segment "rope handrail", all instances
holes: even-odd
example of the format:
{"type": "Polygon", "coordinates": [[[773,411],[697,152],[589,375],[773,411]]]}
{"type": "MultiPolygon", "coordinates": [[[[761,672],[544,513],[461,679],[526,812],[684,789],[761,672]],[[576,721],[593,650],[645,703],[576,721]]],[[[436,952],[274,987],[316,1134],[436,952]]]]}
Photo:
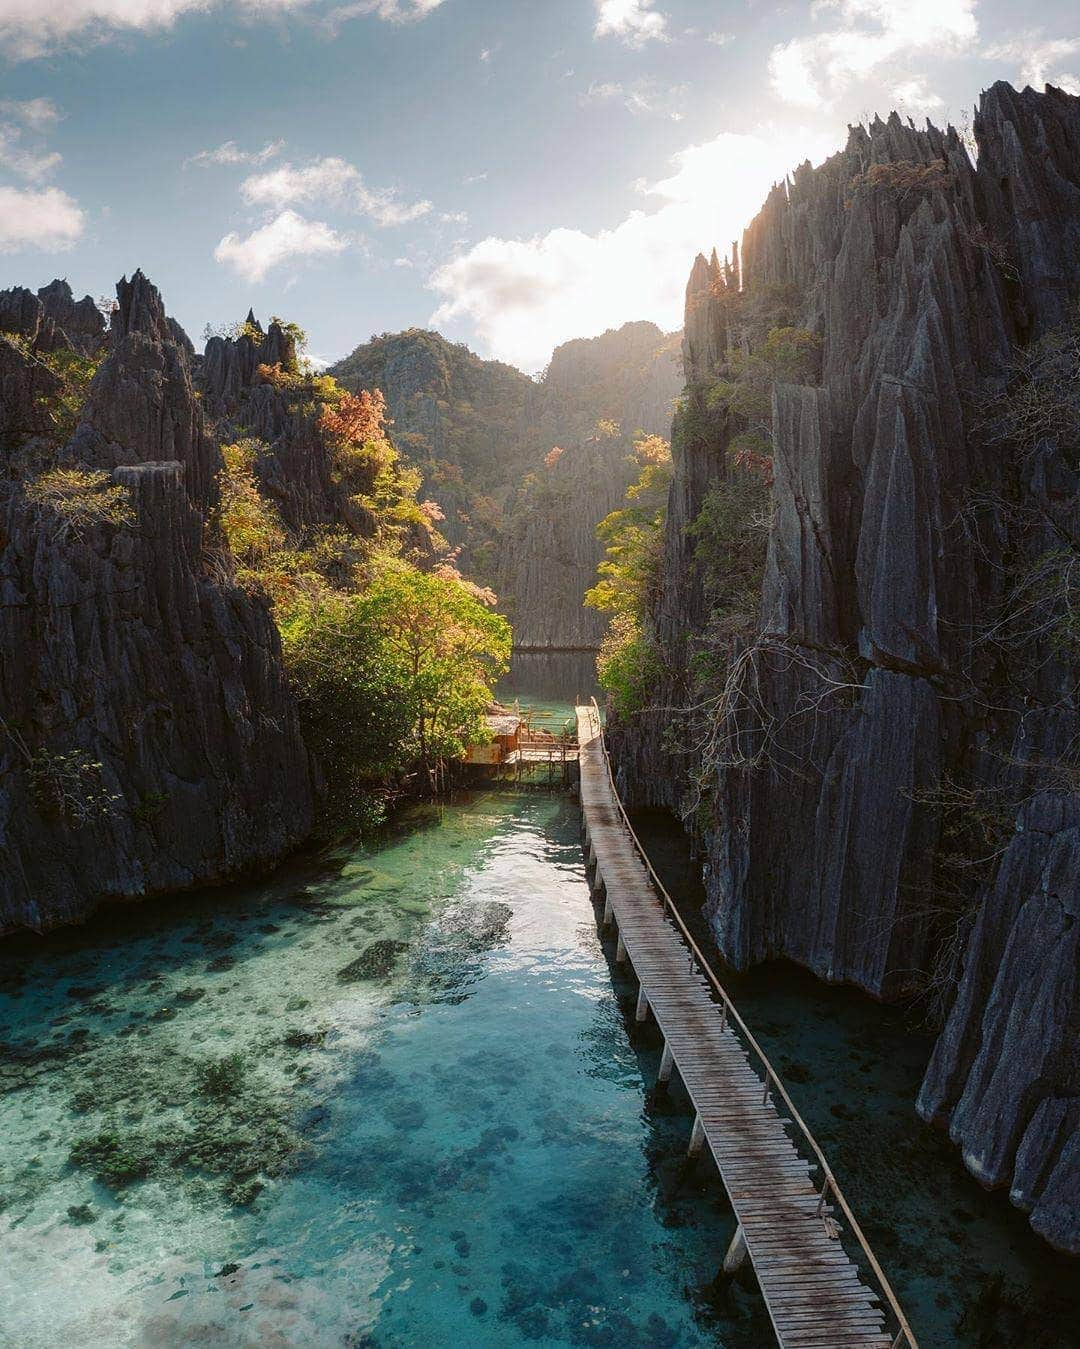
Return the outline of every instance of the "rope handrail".
{"type": "Polygon", "coordinates": [[[596,698],[590,697],[606,769],[612,794],[634,846],[675,924],[700,968],[721,1000],[727,1017],[736,1025],[764,1068],[766,1100],[771,1086],[780,1096],[821,1167],[823,1178],[819,1207],[819,1213],[830,1196],[841,1210],[885,1297],[899,1328],[891,1349],[899,1349],[905,1342],[910,1349],[918,1349],[918,1344],[888,1280],[876,1259],[820,1147],[792,1101],[778,1075],[704,956],[651,862],[633,827],[617,789],[605,735],[596,698]]]}

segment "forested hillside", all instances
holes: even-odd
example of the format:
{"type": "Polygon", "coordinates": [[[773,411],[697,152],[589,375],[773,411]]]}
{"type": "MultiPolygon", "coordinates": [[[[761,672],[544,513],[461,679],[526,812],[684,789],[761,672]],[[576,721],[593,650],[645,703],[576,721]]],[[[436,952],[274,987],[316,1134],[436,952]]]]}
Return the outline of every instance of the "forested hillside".
{"type": "Polygon", "coordinates": [[[438,503],[444,516],[439,527],[453,546],[460,547],[460,565],[478,580],[495,587],[515,626],[517,643],[528,646],[596,646],[602,626],[581,605],[599,556],[594,527],[619,498],[632,477],[631,452],[635,432],[665,432],[680,382],[676,340],[649,323],[631,323],[596,338],[571,341],[557,348],[546,371],[537,381],[500,362],[485,360],[434,333],[416,329],[371,339],[329,371],[349,390],[380,389],[386,397],[394,443],[423,476],[422,494],[438,503]]]}

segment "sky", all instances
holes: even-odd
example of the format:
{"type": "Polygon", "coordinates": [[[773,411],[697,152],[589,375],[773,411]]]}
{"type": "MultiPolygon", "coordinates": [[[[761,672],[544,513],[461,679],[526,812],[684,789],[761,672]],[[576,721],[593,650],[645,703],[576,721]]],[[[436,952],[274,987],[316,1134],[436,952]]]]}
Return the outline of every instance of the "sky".
{"type": "Polygon", "coordinates": [[[302,325],[315,360],[335,360],[374,334],[421,325],[535,374],[560,342],[644,317],[669,330],[681,325],[684,287],[696,252],[729,249],[775,182],[804,158],[816,163],[843,145],[848,125],[894,108],[917,122],[964,124],[981,90],[997,80],[1080,91],[1080,42],[1074,0],[1045,0],[1038,7],[990,0],[841,0],[772,4],[759,0],[0,0],[0,287],[67,278],[77,294],[110,295],[118,278],[141,267],[198,345],[206,328],[277,313],[302,325]]]}

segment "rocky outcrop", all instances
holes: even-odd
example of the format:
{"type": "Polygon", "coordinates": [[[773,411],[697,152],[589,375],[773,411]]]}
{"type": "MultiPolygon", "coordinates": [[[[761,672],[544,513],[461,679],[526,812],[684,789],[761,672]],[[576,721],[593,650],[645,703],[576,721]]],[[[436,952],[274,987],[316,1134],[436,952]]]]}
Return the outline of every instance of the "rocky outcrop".
{"type": "Polygon", "coordinates": [[[1080,835],[1077,830],[1074,581],[1080,537],[1076,371],[1059,353],[1074,342],[1080,238],[1080,99],[996,85],[984,95],[976,121],[977,169],[954,132],[918,131],[895,116],[852,130],[846,148],[816,170],[805,164],[772,193],[745,236],[736,277],[699,258],[688,295],[685,407],[706,410],[709,386],[728,360],[732,279],[742,310],[783,297],[793,324],[820,336],[821,378],[812,384],[775,383],[772,410],[773,515],[757,633],[727,653],[728,684],[696,685],[690,662],[710,621],[708,596],[685,539],[706,492],[726,477],[726,447],[737,426],[696,418],[674,436],[675,462],[662,586],[651,620],[669,672],[656,705],[712,708],[710,723],[688,712],[674,742],[710,746],[708,757],[671,751],[670,715],[649,713],[617,731],[623,784],[641,800],[697,808],[712,926],[722,953],[736,967],[782,955],[879,996],[944,996],[948,1011],[917,1108],[949,1129],[971,1170],[988,1185],[1007,1185],[1038,1231],[1060,1249],[1077,1251],[1077,918],[1080,835]]]}
{"type": "Polygon", "coordinates": [[[87,356],[100,347],[105,328],[105,321],[99,308],[88,295],[76,302],[68,282],[58,279],[34,293],[19,286],[0,293],[0,333],[16,333],[28,339],[38,350],[51,351],[64,347],[87,356]]]}
{"type": "MultiPolygon", "coordinates": [[[[40,929],[81,918],[104,899],[140,897],[224,879],[274,861],[309,833],[315,808],[313,774],[281,663],[279,641],[265,601],[237,588],[207,520],[222,460],[195,397],[187,351],[150,283],[140,273],[119,285],[107,352],[94,378],[77,432],[56,457],[86,483],[81,508],[74,511],[70,494],[57,505],[14,462],[27,429],[11,424],[5,391],[3,513],[0,580],[0,931],[26,926],[40,929]],[[93,470],[124,509],[110,512],[92,505],[102,483],[93,470]]],[[[0,298],[0,312],[34,310],[10,291],[0,298]]],[[[23,355],[25,380],[37,379],[32,355],[23,355]]]]}
{"type": "Polygon", "coordinates": [[[444,516],[439,527],[451,545],[462,550],[462,563],[471,574],[487,583],[493,582],[495,557],[503,513],[510,495],[537,456],[525,409],[534,385],[526,374],[502,362],[482,359],[460,343],[452,343],[433,331],[413,329],[375,337],[328,370],[347,390],[381,390],[386,399],[394,442],[403,456],[423,474],[422,496],[437,502],[444,516]]]}
{"type": "Polygon", "coordinates": [[[217,499],[216,477],[222,466],[220,452],[207,427],[194,392],[189,354],[176,335],[175,325],[167,319],[159,293],[139,270],[130,280],[124,279],[117,286],[118,307],[111,314],[109,355],[95,374],[81,421],[65,457],[74,462],[111,468],[117,465],[177,461],[183,466],[184,489],[196,510],[208,511],[217,499]]]}
{"type": "Polygon", "coordinates": [[[674,340],[649,322],[628,323],[597,338],[573,340],[556,348],[547,372],[528,398],[524,415],[535,447],[526,478],[509,507],[500,543],[496,588],[514,627],[515,644],[523,649],[598,648],[607,618],[583,605],[584,592],[595,583],[604,550],[595,530],[602,518],[622,504],[626,490],[639,472],[631,455],[635,433],[666,434],[680,382],[674,340]]]}
{"type": "Polygon", "coordinates": [[[415,330],[373,339],[330,370],[348,389],[380,388],[386,396],[396,445],[424,474],[423,494],[438,502],[446,518],[440,527],[453,547],[461,548],[461,565],[473,576],[493,585],[514,625],[516,644],[533,648],[594,648],[599,644],[605,621],[581,605],[585,590],[594,584],[602,552],[595,525],[620,503],[634,472],[629,457],[634,431],[666,435],[681,379],[672,338],[644,321],[561,345],[537,382],[502,362],[486,361],[435,333],[415,330]],[[597,436],[600,421],[617,423],[617,435],[597,436]]]}
{"type": "Polygon", "coordinates": [[[260,442],[253,468],[261,491],[272,501],[286,527],[301,536],[321,527],[339,525],[362,535],[369,532],[370,524],[333,477],[331,453],[311,411],[310,391],[276,386],[259,375],[260,367],[297,371],[297,355],[293,338],[275,321],[265,333],[251,311],[237,337],[211,336],[197,369],[196,383],[222,444],[248,437],[260,442]]]}

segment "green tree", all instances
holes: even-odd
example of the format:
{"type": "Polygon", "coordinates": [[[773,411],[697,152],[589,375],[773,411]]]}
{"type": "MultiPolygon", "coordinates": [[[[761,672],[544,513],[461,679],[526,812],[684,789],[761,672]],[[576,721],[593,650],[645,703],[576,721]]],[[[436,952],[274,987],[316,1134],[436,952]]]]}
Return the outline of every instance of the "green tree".
{"type": "Polygon", "coordinates": [[[379,574],[360,601],[366,620],[381,637],[383,656],[399,681],[411,729],[406,752],[421,765],[431,786],[443,761],[459,756],[468,744],[483,736],[483,715],[490,701],[493,682],[508,668],[512,632],[506,619],[492,611],[471,585],[459,579],[423,573],[404,566],[394,566],[379,574]]]}
{"type": "Polygon", "coordinates": [[[600,685],[613,695],[617,710],[625,715],[643,708],[660,669],[659,654],[648,631],[647,618],[649,604],[659,572],[672,468],[670,445],[659,436],[639,436],[633,454],[639,466],[639,476],[626,492],[626,505],[606,516],[596,530],[605,547],[605,557],[598,567],[599,582],[585,594],[586,605],[612,614],[612,621],[598,654],[597,668],[600,685]]]}
{"type": "Polygon", "coordinates": [[[321,768],[329,789],[331,815],[341,823],[362,827],[378,820],[384,781],[405,768],[413,723],[400,668],[389,661],[382,637],[361,596],[322,588],[278,615],[287,668],[297,697],[305,740],[321,768]]]}

